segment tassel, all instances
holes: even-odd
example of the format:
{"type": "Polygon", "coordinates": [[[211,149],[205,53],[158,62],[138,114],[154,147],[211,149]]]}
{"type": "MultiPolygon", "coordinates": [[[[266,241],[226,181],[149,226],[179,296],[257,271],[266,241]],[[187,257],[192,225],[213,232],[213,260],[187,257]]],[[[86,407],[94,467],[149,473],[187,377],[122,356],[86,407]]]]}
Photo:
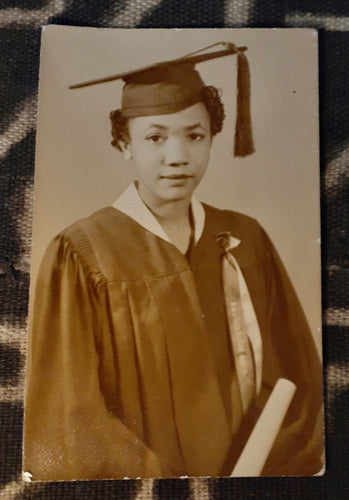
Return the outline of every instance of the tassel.
{"type": "Polygon", "coordinates": [[[237,83],[237,112],[235,134],[234,156],[243,157],[251,154],[255,152],[252,135],[252,131],[250,105],[250,73],[248,61],[243,51],[239,51],[237,56],[238,58],[237,83]]]}

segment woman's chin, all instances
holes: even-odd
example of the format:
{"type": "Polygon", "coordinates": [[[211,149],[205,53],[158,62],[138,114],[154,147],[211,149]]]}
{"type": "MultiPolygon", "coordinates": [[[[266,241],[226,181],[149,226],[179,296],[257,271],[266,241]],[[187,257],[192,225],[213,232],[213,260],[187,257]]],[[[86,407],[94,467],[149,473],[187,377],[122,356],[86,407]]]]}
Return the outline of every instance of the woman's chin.
{"type": "Polygon", "coordinates": [[[138,191],[141,197],[145,203],[151,206],[153,203],[158,204],[177,202],[188,200],[190,202],[195,186],[185,183],[180,182],[176,183],[161,182],[161,186],[157,186],[157,189],[142,189],[142,185],[138,191]]]}
{"type": "Polygon", "coordinates": [[[162,201],[170,202],[174,202],[184,200],[190,200],[192,196],[193,191],[192,189],[188,189],[178,186],[172,186],[171,188],[166,190],[160,194],[160,197],[164,200],[162,201]]]}

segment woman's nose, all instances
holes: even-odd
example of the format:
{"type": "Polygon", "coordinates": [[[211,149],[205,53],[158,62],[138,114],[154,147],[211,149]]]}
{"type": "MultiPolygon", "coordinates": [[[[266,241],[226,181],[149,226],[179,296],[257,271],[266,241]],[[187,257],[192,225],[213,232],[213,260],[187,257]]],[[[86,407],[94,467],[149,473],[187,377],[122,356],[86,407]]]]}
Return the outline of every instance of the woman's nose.
{"type": "Polygon", "coordinates": [[[166,165],[175,166],[185,165],[188,164],[188,155],[187,148],[183,139],[177,138],[169,139],[166,144],[164,155],[164,160],[166,165]]]}

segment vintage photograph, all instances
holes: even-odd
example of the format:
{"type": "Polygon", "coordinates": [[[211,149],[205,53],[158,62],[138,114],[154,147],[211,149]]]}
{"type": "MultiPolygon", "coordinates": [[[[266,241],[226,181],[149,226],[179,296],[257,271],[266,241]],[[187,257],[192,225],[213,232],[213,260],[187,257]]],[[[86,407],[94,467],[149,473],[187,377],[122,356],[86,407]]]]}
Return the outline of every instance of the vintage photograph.
{"type": "Polygon", "coordinates": [[[321,349],[321,306],[317,32],[310,29],[128,29],[86,28],[50,25],[43,28],[42,35],[36,151],[35,192],[24,435],[23,470],[35,481],[140,478],[279,476],[311,476],[325,472],[321,349]]]}

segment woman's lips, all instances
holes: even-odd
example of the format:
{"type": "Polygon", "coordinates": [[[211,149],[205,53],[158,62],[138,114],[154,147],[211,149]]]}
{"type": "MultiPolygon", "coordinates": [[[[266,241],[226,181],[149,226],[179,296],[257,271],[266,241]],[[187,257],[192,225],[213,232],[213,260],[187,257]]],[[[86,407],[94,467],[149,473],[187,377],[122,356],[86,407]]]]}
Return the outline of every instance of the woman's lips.
{"type": "Polygon", "coordinates": [[[180,180],[189,178],[193,177],[191,175],[183,174],[172,174],[170,175],[165,175],[161,176],[161,178],[166,179],[176,180],[180,180]]]}

